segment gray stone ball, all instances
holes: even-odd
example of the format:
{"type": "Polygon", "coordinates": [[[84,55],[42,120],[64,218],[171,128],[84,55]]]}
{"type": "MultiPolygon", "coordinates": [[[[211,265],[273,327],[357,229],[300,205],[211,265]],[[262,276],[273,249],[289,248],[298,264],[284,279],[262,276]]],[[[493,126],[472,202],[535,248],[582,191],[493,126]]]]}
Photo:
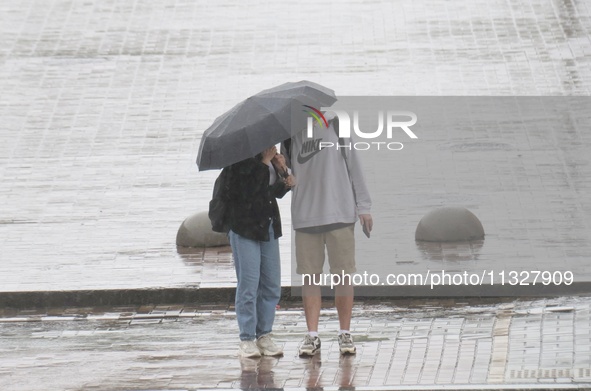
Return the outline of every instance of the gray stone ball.
{"type": "Polygon", "coordinates": [[[211,227],[211,222],[208,216],[208,212],[201,212],[194,214],[185,219],[179,228],[176,239],[176,245],[186,247],[204,247],[225,246],[229,245],[229,241],[227,235],[223,233],[214,232],[211,227]]]}
{"type": "Polygon", "coordinates": [[[474,214],[464,207],[441,207],[426,214],[420,221],[416,229],[415,236],[415,240],[419,241],[440,242],[448,242],[463,241],[480,240],[484,238],[484,230],[480,221],[474,214]]]}

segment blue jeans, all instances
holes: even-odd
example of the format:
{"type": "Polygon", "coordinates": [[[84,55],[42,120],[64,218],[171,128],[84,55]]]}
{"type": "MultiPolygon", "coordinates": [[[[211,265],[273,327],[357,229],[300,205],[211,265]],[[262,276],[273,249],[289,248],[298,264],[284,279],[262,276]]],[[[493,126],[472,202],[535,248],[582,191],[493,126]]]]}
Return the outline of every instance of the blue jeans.
{"type": "Polygon", "coordinates": [[[274,321],[275,313],[281,294],[281,280],[279,246],[278,240],[274,238],[274,232],[271,224],[269,231],[270,241],[256,241],[245,238],[232,231],[228,232],[232,249],[237,279],[237,286],[235,304],[238,324],[240,331],[240,341],[253,340],[271,332],[274,321]]]}

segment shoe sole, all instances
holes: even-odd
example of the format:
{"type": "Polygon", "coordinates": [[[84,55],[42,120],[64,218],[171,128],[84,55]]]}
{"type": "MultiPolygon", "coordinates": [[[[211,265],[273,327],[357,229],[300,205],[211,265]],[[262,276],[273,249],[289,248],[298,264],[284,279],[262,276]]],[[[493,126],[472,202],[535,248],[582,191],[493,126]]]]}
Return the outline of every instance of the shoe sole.
{"type": "Polygon", "coordinates": [[[262,354],[258,353],[246,354],[241,352],[238,352],[238,356],[242,358],[260,358],[262,354]]]}
{"type": "Polygon", "coordinates": [[[265,350],[261,350],[260,352],[262,356],[268,356],[277,357],[285,355],[283,351],[276,352],[273,352],[265,350]]]}
{"type": "Polygon", "coordinates": [[[352,355],[356,354],[356,348],[341,348],[340,351],[341,354],[348,355],[352,355]]]}

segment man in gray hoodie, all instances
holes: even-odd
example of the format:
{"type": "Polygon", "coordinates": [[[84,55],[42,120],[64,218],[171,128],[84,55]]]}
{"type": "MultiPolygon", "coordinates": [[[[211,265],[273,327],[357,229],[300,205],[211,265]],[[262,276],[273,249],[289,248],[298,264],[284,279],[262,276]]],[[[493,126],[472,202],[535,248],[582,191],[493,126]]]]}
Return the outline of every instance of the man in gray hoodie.
{"type": "MultiPolygon", "coordinates": [[[[321,304],[321,289],[320,284],[325,258],[325,248],[328,255],[331,274],[351,274],[356,273],[354,227],[358,218],[368,236],[372,228],[371,201],[355,149],[351,148],[351,140],[339,139],[338,134],[338,117],[328,120],[328,126],[314,126],[311,139],[304,130],[282,146],[282,152],[296,179],[296,185],[292,190],[292,221],[295,234],[297,273],[303,276],[302,294],[308,332],[299,348],[299,356],[312,356],[320,351],[321,344],[318,334],[318,327],[321,304]],[[336,146],[345,145],[344,149],[336,146]]],[[[350,331],[351,318],[354,296],[354,289],[350,282],[335,286],[335,304],[338,312],[340,328],[338,335],[341,354],[354,354],[356,350],[350,331]]]]}

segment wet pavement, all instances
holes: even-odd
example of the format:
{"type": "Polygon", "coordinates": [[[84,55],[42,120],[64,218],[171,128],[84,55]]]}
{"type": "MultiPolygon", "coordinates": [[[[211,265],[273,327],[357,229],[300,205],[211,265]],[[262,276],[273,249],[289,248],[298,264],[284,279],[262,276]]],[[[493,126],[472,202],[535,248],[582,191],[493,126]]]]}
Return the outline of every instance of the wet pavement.
{"type": "Polygon", "coordinates": [[[356,303],[352,327],[358,350],[356,356],[340,356],[336,339],[338,321],[335,310],[329,306],[322,311],[320,334],[323,349],[315,358],[298,358],[297,347],[306,329],[301,307],[286,307],[278,311],[274,331],[275,339],[284,345],[285,354],[283,358],[240,359],[236,356],[238,339],[235,315],[231,308],[220,306],[147,306],[143,307],[56,309],[40,311],[2,311],[0,319],[0,389],[8,391],[44,390],[164,390],[285,388],[290,389],[382,389],[582,389],[591,385],[591,298],[562,298],[533,301],[514,301],[497,304],[479,305],[437,300],[393,304],[376,302],[356,303]]]}

